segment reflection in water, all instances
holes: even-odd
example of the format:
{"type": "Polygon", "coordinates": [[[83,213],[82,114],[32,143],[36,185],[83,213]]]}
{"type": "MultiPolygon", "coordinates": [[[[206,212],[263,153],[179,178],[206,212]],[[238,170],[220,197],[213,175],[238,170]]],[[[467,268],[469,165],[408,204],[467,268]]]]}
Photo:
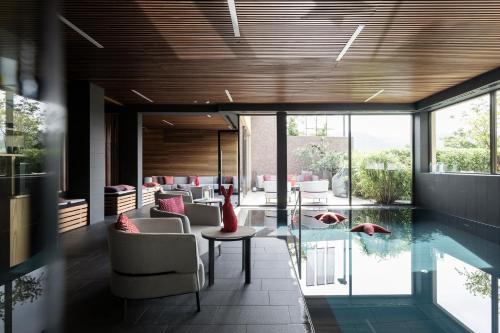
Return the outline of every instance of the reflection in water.
{"type": "Polygon", "coordinates": [[[491,332],[491,275],[476,268],[450,255],[436,251],[436,304],[464,325],[474,332],[483,333],[491,332]],[[483,320],[476,320],[480,318],[483,320]]]}
{"type": "MultiPolygon", "coordinates": [[[[335,225],[322,225],[306,216],[302,216],[302,229],[299,234],[298,224],[291,224],[290,250],[300,277],[301,288],[306,296],[315,296],[313,303],[323,298],[321,320],[325,320],[325,313],[331,313],[331,321],[343,330],[384,332],[389,329],[398,331],[433,332],[489,332],[498,333],[498,278],[500,267],[500,232],[493,227],[483,231],[481,226],[471,227],[469,222],[421,210],[405,209],[362,209],[342,212],[350,217],[348,222],[335,225]],[[365,222],[376,223],[392,231],[390,235],[377,234],[371,237],[362,233],[349,233],[350,227],[365,222]],[[302,246],[299,254],[296,243],[302,246]]],[[[312,309],[311,314],[314,322],[316,313],[312,309]]]]}

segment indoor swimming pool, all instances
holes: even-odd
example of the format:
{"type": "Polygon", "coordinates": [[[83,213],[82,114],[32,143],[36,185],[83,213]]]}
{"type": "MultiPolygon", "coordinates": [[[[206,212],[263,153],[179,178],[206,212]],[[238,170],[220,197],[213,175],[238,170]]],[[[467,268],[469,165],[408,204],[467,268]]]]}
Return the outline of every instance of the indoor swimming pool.
{"type": "Polygon", "coordinates": [[[498,229],[470,221],[419,209],[407,208],[388,208],[328,209],[348,217],[344,222],[333,225],[323,224],[312,216],[328,210],[315,209],[302,209],[301,213],[266,210],[249,210],[246,215],[246,223],[258,227],[260,236],[275,236],[287,239],[292,262],[309,310],[316,332],[416,332],[423,333],[456,332],[499,333],[499,301],[500,233],[498,229]],[[378,224],[390,230],[392,234],[377,234],[370,236],[364,233],[350,232],[351,227],[368,222],[378,224]]]}

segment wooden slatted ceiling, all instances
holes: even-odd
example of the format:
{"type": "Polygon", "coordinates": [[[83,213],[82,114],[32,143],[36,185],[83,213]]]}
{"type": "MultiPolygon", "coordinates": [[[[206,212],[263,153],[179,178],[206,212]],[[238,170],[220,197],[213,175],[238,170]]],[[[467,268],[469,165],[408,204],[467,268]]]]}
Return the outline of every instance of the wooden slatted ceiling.
{"type": "Polygon", "coordinates": [[[179,130],[228,130],[230,125],[222,115],[212,114],[210,118],[205,115],[173,115],[167,113],[160,115],[143,115],[143,126],[147,129],[155,128],[156,129],[179,130]],[[170,123],[170,124],[163,121],[164,120],[170,123]]]}
{"type": "Polygon", "coordinates": [[[191,104],[195,102],[228,103],[224,90],[228,89],[236,103],[323,102],[354,103],[361,102],[382,88],[386,91],[370,102],[389,103],[411,103],[494,68],[500,65],[500,1],[263,1],[235,0],[242,38],[234,38],[227,2],[222,0],[200,1],[138,1],[65,0],[64,16],[102,44],[105,48],[99,49],[66,27],[68,75],[70,79],[89,79],[104,87],[108,96],[125,104],[148,104],[129,90],[135,89],[160,104],[191,104]],[[335,59],[359,24],[364,24],[365,28],[341,61],[337,63],[335,59]]]}

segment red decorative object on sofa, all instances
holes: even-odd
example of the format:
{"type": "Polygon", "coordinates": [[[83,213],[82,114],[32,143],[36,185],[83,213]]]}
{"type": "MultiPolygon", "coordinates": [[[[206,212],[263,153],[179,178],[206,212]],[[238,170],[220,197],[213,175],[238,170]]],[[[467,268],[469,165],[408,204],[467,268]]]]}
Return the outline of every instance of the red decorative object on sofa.
{"type": "Polygon", "coordinates": [[[159,209],[163,211],[180,214],[185,214],[184,202],[183,201],[182,195],[180,195],[172,198],[164,199],[159,199],[158,201],[159,205],[159,209]]]}
{"type": "Polygon", "coordinates": [[[370,223],[364,223],[354,227],[349,231],[354,232],[364,232],[372,237],[374,233],[391,233],[390,231],[376,224],[370,223]]]}
{"type": "Polygon", "coordinates": [[[150,187],[154,187],[159,186],[159,183],[155,182],[147,182],[149,183],[145,183],[144,186],[150,188],[150,187]]]}
{"type": "Polygon", "coordinates": [[[121,213],[118,218],[116,223],[115,224],[115,228],[122,231],[132,233],[138,233],[140,232],[136,225],[131,222],[128,217],[122,213],[121,213]]]}
{"type": "Polygon", "coordinates": [[[220,187],[220,192],[225,198],[223,206],[223,228],[220,230],[223,232],[235,232],[237,229],[237,218],[230,200],[232,194],[234,190],[232,185],[230,185],[228,190],[226,191],[225,187],[223,186],[220,187]]]}

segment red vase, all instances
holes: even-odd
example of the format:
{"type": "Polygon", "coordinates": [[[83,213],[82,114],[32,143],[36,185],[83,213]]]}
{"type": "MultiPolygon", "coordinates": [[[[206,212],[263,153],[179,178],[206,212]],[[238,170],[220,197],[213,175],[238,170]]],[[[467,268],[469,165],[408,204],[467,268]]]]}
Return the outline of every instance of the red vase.
{"type": "Polygon", "coordinates": [[[230,185],[229,189],[226,191],[225,187],[221,185],[220,192],[225,198],[222,210],[223,210],[223,228],[220,230],[223,232],[235,232],[237,229],[237,218],[233,207],[230,199],[233,192],[233,185],[230,185]]]}

